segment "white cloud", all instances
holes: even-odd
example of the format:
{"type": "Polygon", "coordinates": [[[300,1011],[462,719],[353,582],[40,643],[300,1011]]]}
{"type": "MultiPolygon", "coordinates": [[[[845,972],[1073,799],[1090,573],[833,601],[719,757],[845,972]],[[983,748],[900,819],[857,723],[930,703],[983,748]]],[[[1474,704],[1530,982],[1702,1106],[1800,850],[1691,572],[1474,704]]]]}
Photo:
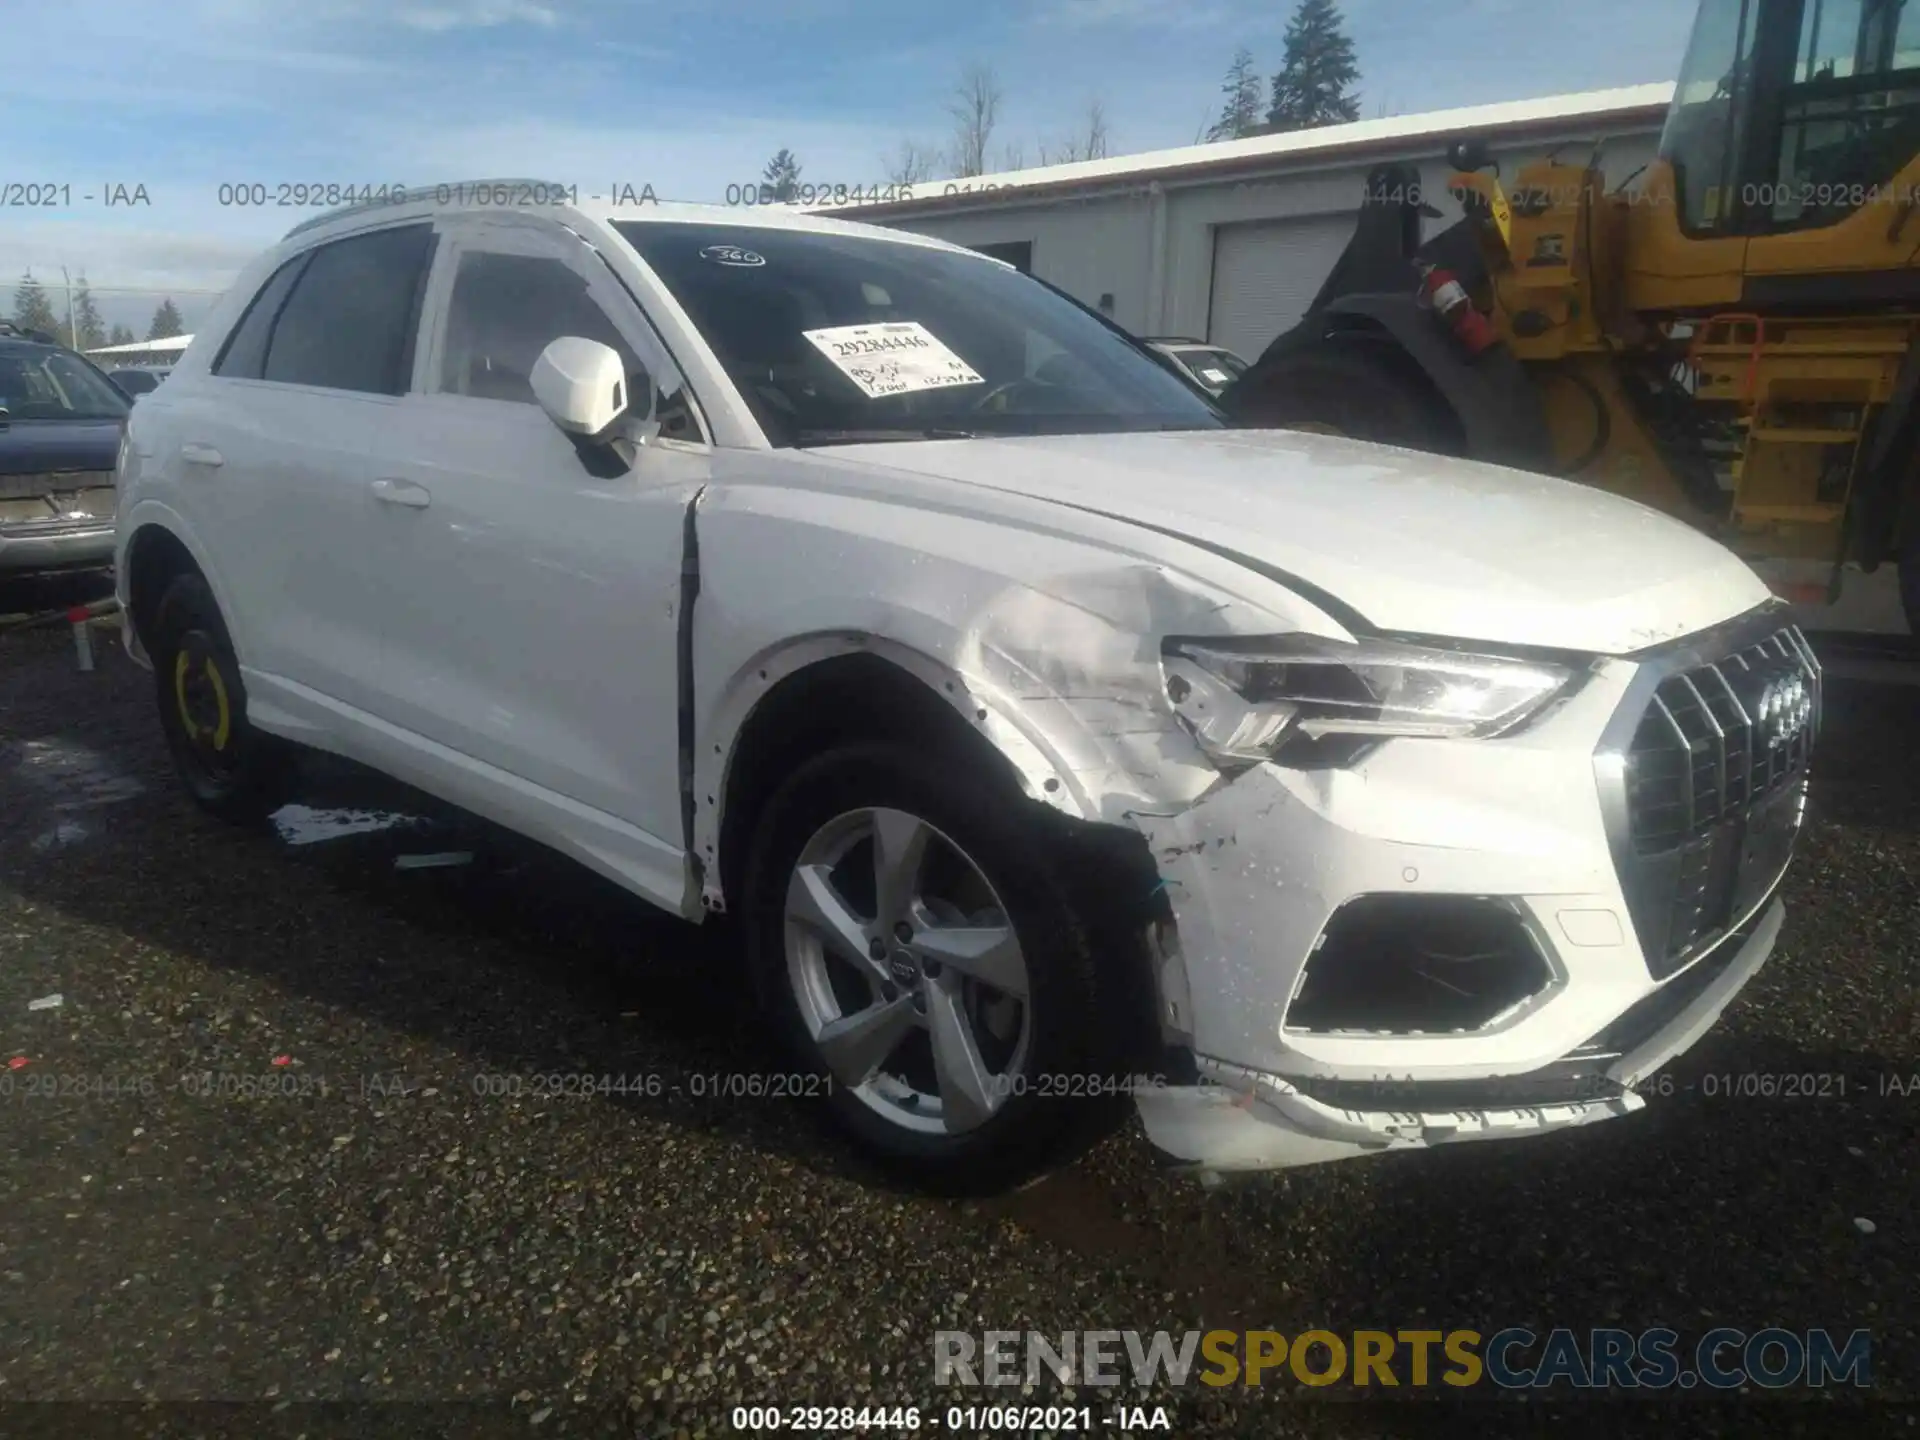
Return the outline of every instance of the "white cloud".
{"type": "Polygon", "coordinates": [[[513,23],[525,23],[548,27],[558,24],[559,15],[548,7],[519,0],[467,0],[463,5],[401,8],[396,17],[407,27],[434,33],[469,27],[490,28],[513,23]]]}
{"type": "Polygon", "coordinates": [[[1078,29],[1115,28],[1179,28],[1194,30],[1225,23],[1231,13],[1223,6],[1194,4],[1191,0],[1048,0],[1033,16],[1035,23],[1044,26],[1078,29]]]}
{"type": "Polygon", "coordinates": [[[43,282],[59,283],[62,265],[75,277],[86,275],[94,285],[144,293],[216,293],[225,289],[239,270],[292,223],[276,224],[263,234],[257,224],[249,231],[230,225],[216,229],[218,212],[191,230],[145,224],[105,224],[86,222],[27,222],[10,226],[0,244],[0,287],[10,288],[28,268],[43,282]]]}
{"type": "Polygon", "coordinates": [[[435,124],[421,115],[365,135],[358,143],[377,148],[399,171],[426,180],[536,175],[557,183],[578,185],[582,197],[608,194],[608,186],[652,187],[659,199],[721,203],[728,184],[756,182],[776,135],[802,159],[805,183],[872,183],[882,178],[882,155],[894,146],[897,137],[865,125],[711,112],[681,112],[674,124],[657,129],[545,120],[465,125],[435,124]]]}

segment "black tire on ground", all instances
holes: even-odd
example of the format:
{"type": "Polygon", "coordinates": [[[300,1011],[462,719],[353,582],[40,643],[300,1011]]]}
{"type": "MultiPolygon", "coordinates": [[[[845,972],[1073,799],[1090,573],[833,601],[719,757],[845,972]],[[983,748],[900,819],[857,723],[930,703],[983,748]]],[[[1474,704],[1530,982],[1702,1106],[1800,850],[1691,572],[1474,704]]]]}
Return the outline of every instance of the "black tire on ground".
{"type": "Polygon", "coordinates": [[[1920,640],[1920,524],[1916,524],[1907,539],[1899,563],[1899,573],[1901,594],[1910,634],[1920,640]]]}
{"type": "Polygon", "coordinates": [[[874,1160],[914,1187],[942,1194],[992,1194],[1067,1163],[1118,1125],[1130,1106],[1123,1087],[1067,1082],[1067,1077],[1112,1077],[1118,1067],[1125,1006],[1121,967],[1097,965],[1087,925],[1028,801],[935,749],[919,752],[882,744],[861,744],[823,753],[799,767],[758,815],[746,863],[740,920],[756,995],[766,1022],[799,1070],[815,1078],[832,1118],[874,1160]],[[952,840],[998,893],[1024,954],[1029,988],[1029,1042],[1020,1077],[1001,1083],[1002,1107],[977,1128],[956,1134],[915,1132],[885,1118],[837,1080],[826,1089],[827,1066],[803,1018],[788,973],[786,902],[789,883],[809,838],[835,817],[866,808],[904,810],[952,840]]]}
{"type": "Polygon", "coordinates": [[[1330,340],[1289,353],[1259,375],[1246,377],[1249,384],[1237,407],[1242,423],[1261,428],[1305,428],[1435,453],[1454,454],[1462,448],[1458,424],[1435,395],[1381,344],[1357,340],[1330,340]]]}
{"type": "Polygon", "coordinates": [[[209,587],[200,575],[188,572],[172,580],[156,608],[150,635],[143,637],[153,664],[162,729],[180,777],[194,800],[209,813],[235,824],[256,824],[282,803],[289,756],[285,743],[253,729],[247,722],[245,689],[229,633],[209,587]]]}

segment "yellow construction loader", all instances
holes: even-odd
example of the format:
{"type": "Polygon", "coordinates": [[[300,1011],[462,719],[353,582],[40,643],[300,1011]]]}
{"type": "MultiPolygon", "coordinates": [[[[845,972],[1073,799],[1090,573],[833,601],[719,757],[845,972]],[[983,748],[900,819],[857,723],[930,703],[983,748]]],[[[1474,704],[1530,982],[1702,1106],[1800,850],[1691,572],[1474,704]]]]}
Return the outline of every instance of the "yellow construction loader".
{"type": "Polygon", "coordinates": [[[1278,338],[1221,399],[1243,423],[1327,431],[1543,470],[1639,499],[1720,535],[1820,628],[1920,632],[1920,132],[1920,0],[1702,0],[1656,160],[1609,193],[1597,154],[1528,164],[1504,184],[1482,144],[1468,136],[1450,147],[1451,189],[1466,217],[1423,242],[1423,218],[1436,215],[1412,166],[1374,171],[1353,240],[1300,325],[1278,338]]]}

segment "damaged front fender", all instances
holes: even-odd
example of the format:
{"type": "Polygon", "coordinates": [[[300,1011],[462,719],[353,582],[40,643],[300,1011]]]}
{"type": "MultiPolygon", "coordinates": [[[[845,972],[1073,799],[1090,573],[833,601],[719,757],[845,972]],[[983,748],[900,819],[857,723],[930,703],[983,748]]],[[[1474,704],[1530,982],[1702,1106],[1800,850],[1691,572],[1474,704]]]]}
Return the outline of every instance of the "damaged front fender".
{"type": "MultiPolygon", "coordinates": [[[[778,685],[814,665],[849,654],[872,654],[920,681],[1008,761],[1030,798],[1076,820],[1136,826],[1138,815],[1182,809],[1220,779],[1167,704],[1160,666],[1159,642],[1164,635],[1289,629],[1344,636],[1334,621],[1273,583],[1196,550],[1193,569],[1175,566],[1119,543],[1139,533],[1119,522],[1088,522],[1115,531],[1111,545],[1077,534],[1037,533],[961,515],[937,515],[861,496],[715,484],[698,512],[699,600],[690,627],[695,702],[693,792],[721,799],[750,719],[778,685]]],[[[697,805],[691,834],[708,910],[725,907],[723,867],[714,863],[728,822],[723,803],[697,805]]]]}

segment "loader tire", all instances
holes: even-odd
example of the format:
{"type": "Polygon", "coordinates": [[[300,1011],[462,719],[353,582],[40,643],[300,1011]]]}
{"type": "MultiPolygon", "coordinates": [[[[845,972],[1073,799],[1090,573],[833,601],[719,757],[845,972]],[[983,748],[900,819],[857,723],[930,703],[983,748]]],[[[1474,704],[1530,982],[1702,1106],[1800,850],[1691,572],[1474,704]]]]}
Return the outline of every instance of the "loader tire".
{"type": "Polygon", "coordinates": [[[1252,375],[1239,407],[1241,423],[1258,428],[1282,428],[1337,435],[1439,454],[1462,454],[1465,444],[1458,420],[1429,385],[1412,373],[1413,365],[1387,346],[1373,343],[1331,341],[1280,357],[1258,377],[1252,375]]]}
{"type": "Polygon", "coordinates": [[[1904,545],[1899,564],[1900,591],[1910,635],[1920,640],[1920,525],[1915,525],[1912,529],[1904,545]]]}

